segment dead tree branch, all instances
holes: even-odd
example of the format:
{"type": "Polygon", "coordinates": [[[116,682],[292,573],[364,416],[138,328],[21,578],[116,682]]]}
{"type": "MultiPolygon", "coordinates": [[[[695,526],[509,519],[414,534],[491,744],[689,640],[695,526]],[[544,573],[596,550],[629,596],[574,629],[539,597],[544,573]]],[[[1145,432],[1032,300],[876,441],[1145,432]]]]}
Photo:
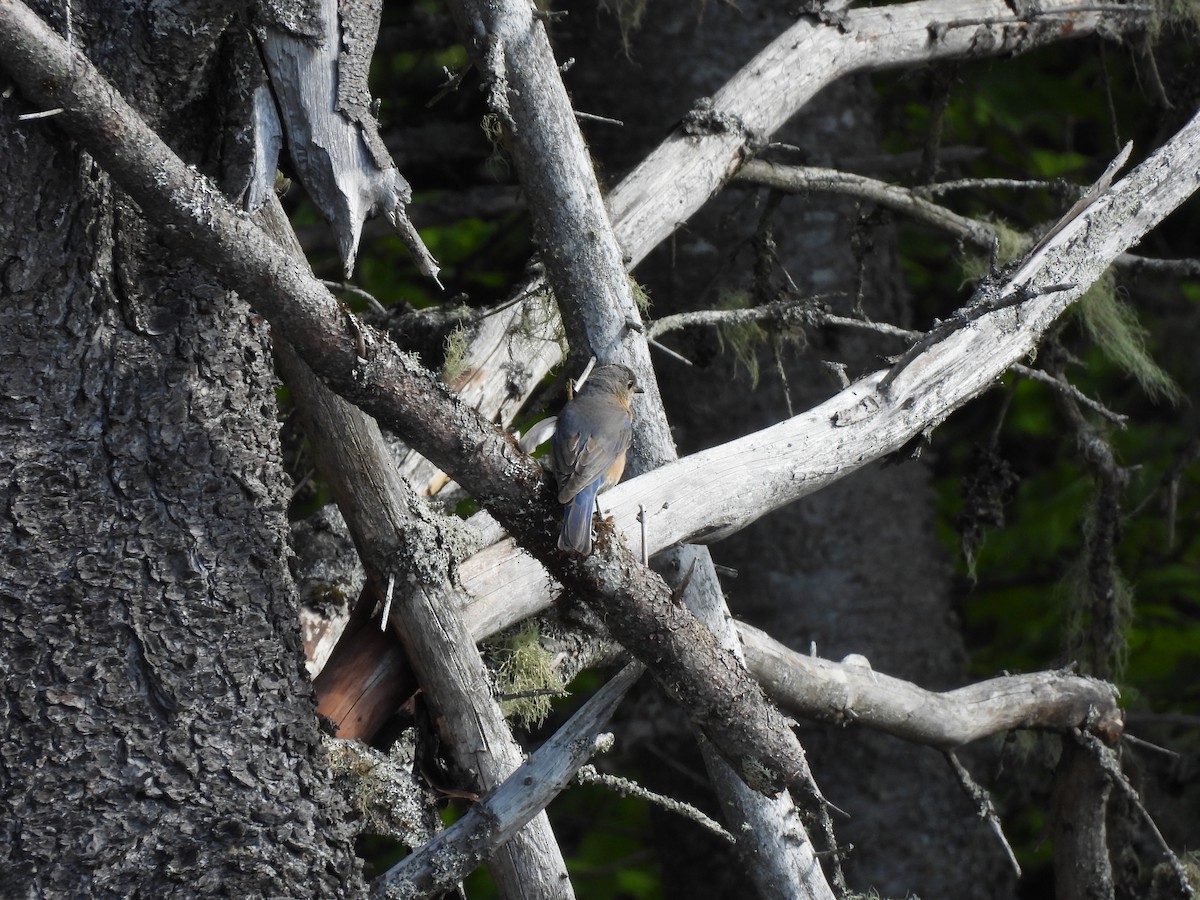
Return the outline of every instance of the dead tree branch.
{"type": "MultiPolygon", "coordinates": [[[[888,324],[828,313],[813,300],[783,300],[744,309],[722,310],[697,310],[671,315],[656,320],[647,327],[647,339],[653,339],[685,327],[719,327],[758,321],[769,328],[784,328],[834,326],[870,331],[883,336],[901,338],[915,343],[923,337],[923,333],[888,324]]],[[[1084,394],[1069,382],[1048,372],[1015,362],[1009,369],[1014,373],[1046,385],[1122,429],[1128,417],[1109,409],[1098,401],[1084,394]]]]}
{"type": "Polygon", "coordinates": [[[797,653],[746,623],[738,623],[748,663],[769,694],[788,711],[800,717],[840,724],[851,723],[879,730],[908,741],[948,751],[977,740],[1014,729],[1061,730],[1085,725],[1111,742],[1121,734],[1123,722],[1116,689],[1108,683],[1062,671],[1003,676],[941,693],[928,691],[908,682],[871,669],[861,657],[840,663],[797,653]]]}
{"type": "Polygon", "coordinates": [[[625,694],[643,671],[635,663],[622,670],[581,707],[579,711],[501,785],[470,808],[461,819],[374,881],[375,896],[394,898],[437,896],[453,888],[462,878],[490,856],[563,790],[578,770],[599,749],[600,733],[625,694]]]}
{"type": "MultiPolygon", "coordinates": [[[[1170,140],[1025,261],[1003,284],[986,286],[995,308],[973,319],[969,327],[952,331],[914,357],[883,393],[879,388],[889,373],[878,372],[863,378],[817,407],[761,431],[693,455],[622,484],[602,495],[602,506],[626,540],[636,544],[640,534],[639,507],[645,507],[651,554],[682,541],[715,542],[774,509],[818,490],[932,430],[958,407],[989,388],[1009,366],[1033,352],[1046,328],[1099,277],[1112,260],[1140,238],[1197,187],[1193,174],[1200,165],[1200,116],[1196,116],[1170,140]],[[743,472],[752,463],[757,478],[748,484],[743,472]]],[[[538,584],[545,576],[525,561],[517,563],[509,545],[501,543],[464,562],[463,573],[479,579],[485,572],[499,584],[521,584],[528,615],[545,606],[538,584]]],[[[473,633],[487,630],[467,611],[473,633]]]]}

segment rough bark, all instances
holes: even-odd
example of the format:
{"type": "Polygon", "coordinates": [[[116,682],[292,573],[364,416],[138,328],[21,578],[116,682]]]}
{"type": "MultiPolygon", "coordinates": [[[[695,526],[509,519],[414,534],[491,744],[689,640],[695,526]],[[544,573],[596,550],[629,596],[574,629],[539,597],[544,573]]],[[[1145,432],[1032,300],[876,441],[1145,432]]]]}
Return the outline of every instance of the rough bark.
{"type": "Polygon", "coordinates": [[[1115,896],[1113,873],[1107,843],[1106,811],[1112,784],[1095,755],[1068,734],[1062,738],[1061,757],[1054,777],[1053,806],[1050,826],[1054,849],[1055,895],[1058,900],[1102,900],[1115,896]]]}
{"type": "MultiPolygon", "coordinates": [[[[203,894],[336,896],[362,888],[343,809],[329,789],[296,627],[295,592],[286,566],[288,486],[280,468],[273,379],[266,325],[194,261],[179,257],[87,153],[50,119],[17,122],[14,114],[38,110],[15,97],[0,104],[0,244],[4,250],[0,327],[7,347],[0,364],[0,665],[5,726],[0,742],[1,854],[9,894],[57,897],[203,894]]],[[[127,86],[138,85],[142,107],[186,157],[218,174],[223,163],[211,144],[223,111],[208,95],[223,64],[219,9],[185,20],[159,20],[148,10],[73,6],[72,38],[127,86]]]]}

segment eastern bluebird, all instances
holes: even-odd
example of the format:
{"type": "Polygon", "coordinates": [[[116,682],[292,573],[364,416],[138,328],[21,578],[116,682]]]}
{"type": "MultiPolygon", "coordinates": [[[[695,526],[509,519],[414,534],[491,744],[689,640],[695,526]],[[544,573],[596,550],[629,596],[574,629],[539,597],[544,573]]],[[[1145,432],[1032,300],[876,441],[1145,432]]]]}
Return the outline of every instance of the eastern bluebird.
{"type": "Polygon", "coordinates": [[[597,492],[616,483],[622,475],[632,437],[632,395],[640,391],[634,374],[628,367],[613,364],[597,366],[574,398],[567,403],[559,415],[552,445],[552,458],[559,488],[558,498],[566,507],[558,544],[560,549],[574,551],[585,556],[590,553],[592,515],[597,492]]]}

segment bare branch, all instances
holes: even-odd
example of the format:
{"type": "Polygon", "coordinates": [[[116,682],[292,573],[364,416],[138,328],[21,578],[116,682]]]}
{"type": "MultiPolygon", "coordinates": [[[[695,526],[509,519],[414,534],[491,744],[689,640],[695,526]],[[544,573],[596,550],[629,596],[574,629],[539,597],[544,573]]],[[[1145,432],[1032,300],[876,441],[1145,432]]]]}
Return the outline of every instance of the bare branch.
{"type": "Polygon", "coordinates": [[[992,190],[996,189],[1052,191],[1077,193],[1076,187],[1062,180],[1027,180],[1003,178],[964,178],[947,181],[924,184],[910,189],[912,193],[921,198],[927,198],[962,190],[992,190]]]}
{"type": "Polygon", "coordinates": [[[1194,190],[1195,181],[1187,176],[1200,161],[1200,117],[1191,120],[1173,139],[1120,182],[995,289],[995,308],[927,349],[899,374],[885,395],[878,390],[885,373],[871,375],[817,407],[770,428],[688,458],[613,489],[604,497],[620,532],[631,535],[638,503],[646,507],[652,541],[659,547],[699,536],[715,540],[778,506],[809,493],[904,445],[908,440],[938,424],[956,408],[987,388],[1011,365],[1033,351],[1043,331],[1101,274],[1107,265],[1194,190]],[[723,501],[717,514],[692,518],[699,487],[723,501]],[[755,489],[748,491],[740,463],[744,452],[755,458],[755,489]],[[1002,305],[1017,296],[1032,296],[1026,302],[1006,308],[1002,305]]]}
{"type": "Polygon", "coordinates": [[[1114,897],[1112,865],[1107,846],[1106,806],[1111,784],[1103,775],[1099,760],[1070,736],[1061,737],[1062,751],[1054,779],[1050,832],[1054,844],[1055,896],[1063,900],[1114,897]]]}
{"type": "MultiPolygon", "coordinates": [[[[873,670],[860,659],[841,663],[795,652],[752,626],[740,622],[736,624],[749,669],[776,703],[797,717],[839,724],[853,723],[936,749],[948,750],[1012,729],[1061,730],[1085,725],[1111,742],[1123,732],[1123,718],[1115,688],[1106,682],[1062,671],[1000,677],[942,693],[928,691],[907,681],[873,670]]],[[[503,614],[497,601],[475,601],[464,612],[476,641],[486,636],[483,632],[512,617],[516,621],[528,614],[525,610],[503,614]],[[479,607],[492,607],[491,615],[481,614],[479,607]]]]}
{"type": "Polygon", "coordinates": [[[1108,779],[1137,810],[1157,847],[1164,857],[1176,882],[1175,887],[1180,897],[1194,897],[1195,892],[1187,873],[1179,859],[1169,845],[1147,810],[1136,789],[1125,774],[1113,750],[1102,742],[1093,734],[1080,730],[1070,731],[1070,737],[1082,747],[1108,779]]]}
{"type": "MultiPolygon", "coordinates": [[[[776,327],[787,327],[832,325],[858,329],[916,342],[922,339],[923,333],[888,324],[832,314],[815,306],[812,300],[777,301],[746,309],[724,310],[699,310],[667,316],[651,323],[646,332],[649,336],[658,336],[679,329],[696,326],[728,326],[753,321],[776,327]]],[[[1119,427],[1124,427],[1128,417],[1110,410],[1066,381],[1047,372],[1018,363],[1009,367],[1014,373],[1046,385],[1059,392],[1119,427]]]]}
{"type": "MultiPolygon", "coordinates": [[[[530,209],[542,257],[576,360],[587,357],[629,365],[644,391],[637,405],[631,472],[643,471],[677,458],[620,246],[613,231],[586,148],[548,42],[540,27],[530,27],[525,3],[455,1],[456,14],[468,23],[467,34],[475,38],[476,62],[494,82],[508,86],[501,112],[511,120],[509,143],[531,200],[530,209]]],[[[738,844],[750,876],[762,894],[832,899],[832,894],[789,794],[771,798],[759,795],[738,777],[736,760],[725,760],[702,740],[707,767],[731,822],[740,825],[738,844]]],[[[739,658],[737,639],[706,548],[679,549],[675,566],[665,560],[659,569],[671,584],[675,603],[680,596],[714,636],[716,647],[739,658]],[[692,573],[698,571],[690,591],[686,590],[692,573]]],[[[798,766],[793,775],[806,794],[820,797],[797,739],[789,733],[786,751],[798,766]]],[[[832,827],[825,809],[817,807],[818,820],[832,844],[832,827]]],[[[580,598],[602,615],[609,611],[589,594],[580,598]]],[[[613,634],[625,645],[628,638],[612,627],[613,634]]],[[[752,683],[739,666],[735,676],[752,683]]],[[[769,715],[765,701],[757,716],[769,715]]]]}
{"type": "Polygon", "coordinates": [[[627,779],[601,773],[589,764],[579,768],[576,778],[580,784],[593,784],[600,785],[622,796],[640,799],[687,819],[731,844],[735,843],[735,838],[717,822],[692,805],[681,802],[649,790],[627,779]]]}
{"type": "Polygon", "coordinates": [[[562,791],[580,767],[597,751],[600,734],[626,692],[643,672],[642,667],[632,663],[597,691],[559,730],[501,785],[470,808],[459,821],[375,880],[376,896],[403,898],[437,895],[449,889],[489,856],[562,791]]]}
{"type": "MultiPolygon", "coordinates": [[[[781,328],[820,324],[823,314],[817,307],[817,298],[779,301],[743,309],[715,310],[696,310],[670,315],[654,321],[647,328],[647,338],[656,338],[673,331],[688,327],[707,326],[731,326],[753,322],[759,322],[781,328]]],[[[905,336],[920,333],[899,332],[905,336]]]]}
{"type": "Polygon", "coordinates": [[[1011,845],[1004,834],[1002,824],[989,795],[972,777],[970,773],[957,758],[953,751],[948,751],[945,755],[956,775],[963,790],[976,805],[977,814],[987,822],[1005,850],[1017,877],[1021,876],[1022,870],[1011,845]]]}
{"type": "MultiPolygon", "coordinates": [[[[1045,385],[1069,398],[1105,419],[1117,427],[1124,428],[1128,419],[1126,415],[1110,410],[1098,401],[1086,395],[1068,381],[1043,370],[1015,362],[1010,368],[1013,373],[1045,385]]],[[[869,330],[886,335],[905,338],[914,341],[920,340],[923,336],[921,332],[904,329],[885,323],[874,323],[859,319],[827,314],[818,314],[818,320],[826,324],[869,330]]]]}
{"type": "MultiPolygon", "coordinates": [[[[1087,189],[1059,183],[1052,185],[1045,182],[1004,179],[968,179],[909,188],[842,171],[815,167],[791,166],[755,159],[747,162],[734,178],[735,182],[760,185],[787,192],[823,191],[866,200],[940,230],[984,250],[990,249],[999,236],[991,224],[963,216],[932,202],[927,198],[952,189],[981,188],[1010,188],[1041,189],[1069,187],[1073,191],[1087,194],[1087,189]]],[[[1184,277],[1200,274],[1200,259],[1158,260],[1123,252],[1113,261],[1128,272],[1147,272],[1184,277]]],[[[1049,239],[1049,232],[1040,239],[1049,239]]]]}
{"type": "Polygon", "coordinates": [[[825,85],[853,71],[874,71],[936,60],[1018,52],[1058,38],[1083,36],[1104,29],[1117,33],[1149,24],[1150,6],[1100,6],[1086,2],[1066,2],[1027,19],[1019,18],[1003,0],[927,0],[847,11],[843,28],[834,28],[804,17],[755,57],[712,98],[710,115],[741,124],[739,128],[709,132],[698,138],[679,128],[616,187],[609,199],[614,225],[634,265],[701,207],[776,130],[825,85]]]}
{"type": "Polygon", "coordinates": [[[734,180],[793,193],[807,191],[824,191],[870,201],[953,235],[961,240],[983,248],[990,247],[996,238],[996,231],[992,226],[953,212],[919,195],[917,191],[860,175],[823,168],[787,166],[759,159],[747,161],[734,180]]]}
{"type": "Polygon", "coordinates": [[[853,722],[916,743],[947,751],[982,738],[1014,729],[1062,730],[1086,725],[1112,740],[1122,732],[1122,717],[1115,688],[1108,683],[1063,671],[999,677],[942,693],[928,691],[906,681],[873,670],[861,657],[839,663],[794,652],[752,626],[738,623],[750,667],[776,702],[797,716],[842,724],[853,722]]]}

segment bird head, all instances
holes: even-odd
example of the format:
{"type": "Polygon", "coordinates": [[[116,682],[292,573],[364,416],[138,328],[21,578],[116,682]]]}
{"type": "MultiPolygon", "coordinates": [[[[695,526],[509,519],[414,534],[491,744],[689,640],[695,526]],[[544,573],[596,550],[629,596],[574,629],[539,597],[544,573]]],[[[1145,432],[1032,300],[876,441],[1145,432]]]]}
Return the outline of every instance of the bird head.
{"type": "Polygon", "coordinates": [[[580,390],[580,394],[596,394],[607,393],[615,395],[628,407],[634,394],[643,392],[633,371],[624,365],[616,364],[609,364],[596,367],[580,390]]]}

